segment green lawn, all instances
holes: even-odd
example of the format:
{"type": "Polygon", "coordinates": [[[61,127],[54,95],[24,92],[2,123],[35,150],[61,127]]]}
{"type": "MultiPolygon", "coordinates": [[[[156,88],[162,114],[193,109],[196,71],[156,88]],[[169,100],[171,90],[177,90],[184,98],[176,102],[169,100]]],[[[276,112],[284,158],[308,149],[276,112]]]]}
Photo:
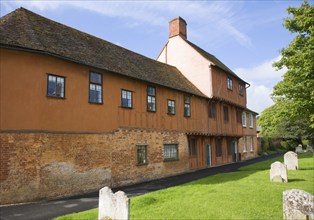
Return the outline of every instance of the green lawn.
{"type": "MultiPolygon", "coordinates": [[[[269,177],[270,164],[275,161],[283,161],[283,156],[241,168],[240,172],[221,174],[216,175],[205,178],[182,185],[162,190],[131,198],[131,219],[282,219],[282,192],[289,189],[302,189],[314,195],[314,159],[312,155],[299,155],[299,166],[300,170],[294,171],[288,171],[288,183],[278,183],[270,182],[269,177]]],[[[81,219],[97,219],[98,209],[95,209],[84,212],[60,217],[56,220],[81,219]]]]}

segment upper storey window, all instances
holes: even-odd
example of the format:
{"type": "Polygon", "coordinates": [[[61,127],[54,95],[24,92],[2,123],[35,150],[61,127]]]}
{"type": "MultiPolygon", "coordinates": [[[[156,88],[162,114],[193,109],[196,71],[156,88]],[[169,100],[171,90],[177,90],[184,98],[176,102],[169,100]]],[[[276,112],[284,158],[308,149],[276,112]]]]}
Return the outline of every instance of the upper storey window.
{"type": "Polygon", "coordinates": [[[147,88],[147,111],[154,112],[156,112],[156,88],[149,86],[147,88]]]}
{"type": "Polygon", "coordinates": [[[121,103],[122,107],[127,108],[132,108],[133,103],[132,98],[132,92],[127,90],[123,90],[122,88],[121,95],[121,103]]]}
{"type": "Polygon", "coordinates": [[[98,103],[98,104],[102,103],[102,75],[97,73],[91,72],[90,73],[90,79],[89,96],[89,102],[94,103],[98,103]]]}
{"type": "Polygon", "coordinates": [[[249,127],[252,128],[253,128],[253,115],[251,112],[249,115],[249,127]]]}
{"type": "Polygon", "coordinates": [[[186,117],[190,117],[191,115],[191,111],[190,100],[190,96],[184,96],[184,116],[186,117]]]}
{"type": "Polygon", "coordinates": [[[65,96],[65,78],[63,77],[49,74],[48,77],[47,94],[47,96],[51,97],[60,98],[64,98],[65,96]]]}
{"type": "Polygon", "coordinates": [[[243,96],[244,94],[244,88],[243,84],[239,84],[239,95],[243,96]]]}
{"type": "Polygon", "coordinates": [[[233,90],[233,80],[229,77],[227,77],[227,87],[229,90],[233,90]]]}
{"type": "Polygon", "coordinates": [[[216,116],[216,103],[212,101],[210,102],[209,103],[209,117],[211,118],[215,118],[216,116]]]}
{"type": "Polygon", "coordinates": [[[175,113],[175,101],[173,100],[168,100],[168,114],[174,115],[175,113]]]}
{"type": "Polygon", "coordinates": [[[243,127],[246,127],[246,112],[243,112],[242,115],[242,123],[243,127]]]}

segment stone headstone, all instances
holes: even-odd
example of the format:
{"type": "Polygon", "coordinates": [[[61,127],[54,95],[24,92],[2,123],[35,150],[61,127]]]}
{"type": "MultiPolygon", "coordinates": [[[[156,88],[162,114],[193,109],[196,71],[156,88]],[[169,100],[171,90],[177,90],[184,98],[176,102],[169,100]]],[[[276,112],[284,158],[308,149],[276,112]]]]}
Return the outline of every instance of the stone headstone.
{"type": "Polygon", "coordinates": [[[270,175],[270,181],[275,182],[288,182],[287,171],[286,166],[280,162],[278,161],[275,162],[271,164],[270,175]]]}
{"type": "Polygon", "coordinates": [[[286,166],[288,171],[289,170],[298,170],[298,158],[297,153],[295,153],[291,151],[290,151],[284,154],[284,163],[286,166]]]}
{"type": "Polygon", "coordinates": [[[129,199],[124,192],[120,191],[113,193],[111,189],[108,187],[103,187],[99,192],[99,205],[98,220],[128,220],[129,218],[130,208],[130,204],[129,199]]]}
{"type": "Polygon", "coordinates": [[[308,152],[312,152],[313,154],[314,150],[313,152],[313,147],[311,145],[307,145],[306,151],[308,152]]]}
{"type": "Polygon", "coordinates": [[[294,189],[290,190],[288,190],[283,192],[283,218],[286,220],[297,220],[301,219],[314,220],[314,196],[302,190],[294,189]]]}
{"type": "Polygon", "coordinates": [[[296,153],[302,153],[303,152],[302,145],[300,144],[296,147],[295,152],[296,153]]]}

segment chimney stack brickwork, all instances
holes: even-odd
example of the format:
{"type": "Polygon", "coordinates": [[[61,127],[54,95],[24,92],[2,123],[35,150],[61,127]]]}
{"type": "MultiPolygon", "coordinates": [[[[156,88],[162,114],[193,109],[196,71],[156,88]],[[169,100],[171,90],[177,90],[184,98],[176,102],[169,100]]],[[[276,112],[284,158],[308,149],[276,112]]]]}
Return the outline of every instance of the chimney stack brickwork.
{"type": "Polygon", "coordinates": [[[169,26],[170,34],[169,38],[179,35],[180,36],[184,39],[186,40],[187,38],[187,33],[186,26],[187,24],[185,20],[180,17],[178,17],[173,19],[169,22],[169,26]]]}

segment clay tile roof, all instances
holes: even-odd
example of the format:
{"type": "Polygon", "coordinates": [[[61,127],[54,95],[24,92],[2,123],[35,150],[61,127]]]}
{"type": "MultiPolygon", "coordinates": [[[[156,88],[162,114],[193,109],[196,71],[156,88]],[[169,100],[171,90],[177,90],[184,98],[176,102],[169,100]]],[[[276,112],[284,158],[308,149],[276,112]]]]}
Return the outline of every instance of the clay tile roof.
{"type": "Polygon", "coordinates": [[[189,81],[183,75],[177,68],[146,57],[96,37],[56,22],[41,16],[23,8],[20,8],[0,18],[0,47],[19,49],[26,49],[35,52],[47,54],[60,57],[64,59],[90,66],[91,67],[108,71],[118,74],[152,83],[202,97],[207,97],[202,93],[189,81]]]}
{"type": "Polygon", "coordinates": [[[249,84],[243,80],[238,76],[230,69],[217,58],[213,55],[204,50],[196,45],[187,40],[185,41],[192,47],[200,54],[206,59],[213,63],[214,63],[214,65],[218,67],[236,78],[247,84],[249,84]]]}

